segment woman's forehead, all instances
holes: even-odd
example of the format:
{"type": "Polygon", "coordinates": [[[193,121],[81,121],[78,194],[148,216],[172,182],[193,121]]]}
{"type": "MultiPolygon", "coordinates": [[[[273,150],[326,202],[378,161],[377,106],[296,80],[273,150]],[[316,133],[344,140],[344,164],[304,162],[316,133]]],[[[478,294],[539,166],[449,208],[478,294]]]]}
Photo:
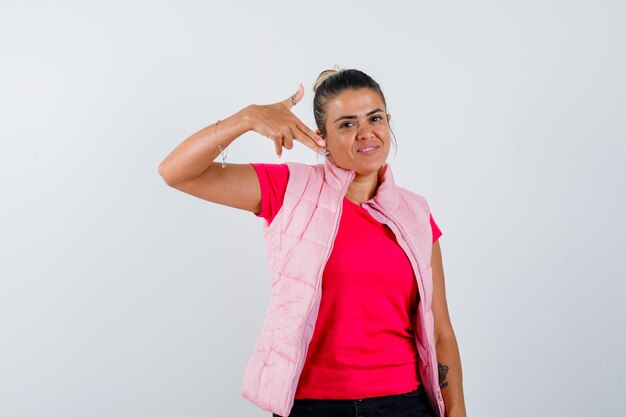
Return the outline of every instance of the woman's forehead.
{"type": "Polygon", "coordinates": [[[357,116],[363,114],[363,115],[377,108],[384,109],[384,105],[378,93],[367,88],[356,90],[346,90],[336,97],[328,102],[327,110],[329,117],[332,115],[355,115],[357,116]]]}

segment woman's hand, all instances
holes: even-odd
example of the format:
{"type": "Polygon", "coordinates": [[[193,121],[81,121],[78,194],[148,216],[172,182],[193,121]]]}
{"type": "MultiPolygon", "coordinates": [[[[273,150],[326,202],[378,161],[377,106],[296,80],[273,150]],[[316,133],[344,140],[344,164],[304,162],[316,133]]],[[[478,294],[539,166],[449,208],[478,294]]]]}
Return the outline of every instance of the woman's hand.
{"type": "MultiPolygon", "coordinates": [[[[297,140],[319,154],[325,145],[325,140],[305,125],[302,121],[291,112],[293,104],[290,97],[286,99],[273,104],[265,105],[251,105],[246,109],[248,118],[250,125],[250,129],[274,141],[276,152],[280,158],[282,155],[282,148],[293,149],[293,141],[297,140]]],[[[300,101],[304,94],[304,88],[301,83],[293,97],[296,103],[300,101]]]]}

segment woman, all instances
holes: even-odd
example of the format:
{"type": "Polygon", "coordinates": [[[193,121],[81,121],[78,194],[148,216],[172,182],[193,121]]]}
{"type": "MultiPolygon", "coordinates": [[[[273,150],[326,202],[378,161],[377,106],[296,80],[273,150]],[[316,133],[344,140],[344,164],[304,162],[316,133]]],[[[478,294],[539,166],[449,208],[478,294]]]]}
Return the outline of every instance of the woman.
{"type": "Polygon", "coordinates": [[[465,417],[460,355],[448,313],[438,229],[425,198],[395,185],[387,158],[390,147],[390,128],[385,99],[380,87],[371,77],[356,69],[322,71],[315,84],[314,113],[318,130],[312,131],[290,111],[304,95],[302,84],[291,98],[269,105],[250,105],[231,116],[197,132],[178,145],[159,166],[159,173],[168,185],[208,201],[246,210],[264,218],[264,231],[272,281],[272,296],[260,335],[245,372],[241,394],[262,409],[273,412],[273,416],[432,416],[465,417]],[[226,164],[226,147],[249,129],[273,140],[278,157],[297,140],[325,158],[323,164],[226,164]],[[222,163],[213,162],[221,153],[222,163]]]}

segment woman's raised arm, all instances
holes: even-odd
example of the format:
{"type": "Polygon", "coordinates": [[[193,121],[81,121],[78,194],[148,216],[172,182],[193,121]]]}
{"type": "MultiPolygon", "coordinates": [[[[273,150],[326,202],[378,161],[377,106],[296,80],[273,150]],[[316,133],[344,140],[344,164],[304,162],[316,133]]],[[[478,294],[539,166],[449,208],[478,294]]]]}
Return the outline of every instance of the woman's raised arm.
{"type": "MultiPolygon", "coordinates": [[[[221,163],[213,162],[220,154],[219,144],[224,149],[245,132],[253,130],[271,139],[275,145],[276,152],[280,157],[283,148],[292,149],[294,140],[298,140],[318,153],[325,142],[302,122],[290,111],[294,104],[290,98],[270,105],[250,105],[218,123],[216,136],[216,123],[208,126],[196,132],[179,144],[159,165],[158,172],[169,186],[208,201],[257,213],[261,211],[261,191],[257,175],[251,164],[228,164],[222,169],[221,163]]],[[[302,85],[293,97],[296,104],[302,98],[304,91],[302,85]]]]}

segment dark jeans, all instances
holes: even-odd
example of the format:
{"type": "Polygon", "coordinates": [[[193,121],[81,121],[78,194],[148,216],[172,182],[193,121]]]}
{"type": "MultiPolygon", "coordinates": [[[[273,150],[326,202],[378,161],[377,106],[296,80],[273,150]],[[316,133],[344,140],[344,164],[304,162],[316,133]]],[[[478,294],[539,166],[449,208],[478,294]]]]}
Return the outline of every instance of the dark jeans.
{"type": "MultiPolygon", "coordinates": [[[[314,399],[296,399],[288,417],[435,417],[436,415],[431,406],[422,385],[417,390],[402,394],[367,398],[360,400],[336,400],[314,399]]],[[[273,417],[282,417],[277,414],[273,413],[273,417]]]]}

